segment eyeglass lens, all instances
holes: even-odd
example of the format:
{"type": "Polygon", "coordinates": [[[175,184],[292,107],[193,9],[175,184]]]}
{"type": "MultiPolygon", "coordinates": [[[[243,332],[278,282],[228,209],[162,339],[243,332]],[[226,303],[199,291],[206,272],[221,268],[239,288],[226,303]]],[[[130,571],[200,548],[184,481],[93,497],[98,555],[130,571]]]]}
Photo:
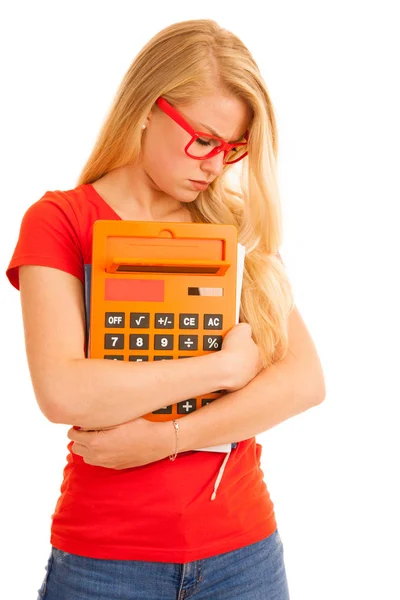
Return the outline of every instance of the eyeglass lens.
{"type": "MultiPolygon", "coordinates": [[[[207,136],[203,136],[194,140],[187,149],[188,153],[195,157],[201,158],[205,158],[217,147],[221,146],[221,142],[217,139],[210,137],[209,139],[207,136]]],[[[245,145],[234,148],[226,154],[225,162],[236,160],[243,156],[247,150],[247,144],[245,145]]]]}

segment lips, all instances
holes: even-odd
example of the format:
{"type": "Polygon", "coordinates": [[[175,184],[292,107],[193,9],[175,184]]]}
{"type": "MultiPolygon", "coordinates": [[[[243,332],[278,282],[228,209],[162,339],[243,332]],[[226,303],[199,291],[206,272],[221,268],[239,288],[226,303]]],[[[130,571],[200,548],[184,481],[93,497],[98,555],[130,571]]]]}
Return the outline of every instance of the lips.
{"type": "Polygon", "coordinates": [[[206,190],[209,185],[210,182],[203,181],[203,182],[195,180],[189,180],[193,188],[198,191],[202,191],[206,190]]]}

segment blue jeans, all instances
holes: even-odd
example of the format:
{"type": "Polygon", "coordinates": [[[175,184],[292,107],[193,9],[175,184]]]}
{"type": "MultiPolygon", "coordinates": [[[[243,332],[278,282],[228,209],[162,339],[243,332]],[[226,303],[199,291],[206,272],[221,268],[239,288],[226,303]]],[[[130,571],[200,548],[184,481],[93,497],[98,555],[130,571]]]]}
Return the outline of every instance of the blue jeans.
{"type": "Polygon", "coordinates": [[[195,600],[289,600],[289,594],[283,555],[283,545],[277,529],[274,533],[262,540],[236,550],[211,557],[182,564],[131,560],[118,560],[94,559],[64,552],[53,547],[46,567],[46,573],[37,600],[183,600],[189,598],[195,600]]]}

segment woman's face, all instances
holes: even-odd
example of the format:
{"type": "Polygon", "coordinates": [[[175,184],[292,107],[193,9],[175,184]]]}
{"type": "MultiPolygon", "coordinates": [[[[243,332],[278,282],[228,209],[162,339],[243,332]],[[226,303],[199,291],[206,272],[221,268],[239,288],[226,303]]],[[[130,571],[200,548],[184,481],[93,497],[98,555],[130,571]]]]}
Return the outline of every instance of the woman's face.
{"type": "MultiPolygon", "coordinates": [[[[185,148],[192,136],[159,108],[156,104],[147,119],[142,142],[142,158],[141,165],[156,188],[173,198],[182,202],[191,202],[198,196],[199,190],[194,187],[190,180],[211,182],[222,173],[224,153],[222,152],[210,158],[199,160],[189,157],[185,152],[185,148]]],[[[197,131],[206,132],[220,137],[228,142],[239,139],[249,127],[251,117],[251,113],[245,102],[232,95],[224,95],[220,92],[216,92],[188,105],[174,105],[186,121],[197,131]]]]}

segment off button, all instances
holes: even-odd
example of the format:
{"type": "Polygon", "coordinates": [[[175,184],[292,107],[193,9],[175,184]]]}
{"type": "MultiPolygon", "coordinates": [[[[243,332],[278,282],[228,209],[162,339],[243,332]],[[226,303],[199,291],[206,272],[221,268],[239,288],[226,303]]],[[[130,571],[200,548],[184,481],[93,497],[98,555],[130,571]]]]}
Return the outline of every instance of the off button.
{"type": "Polygon", "coordinates": [[[105,327],[108,328],[124,328],[125,324],[125,313],[121,312],[106,312],[105,315],[105,327]]]}

